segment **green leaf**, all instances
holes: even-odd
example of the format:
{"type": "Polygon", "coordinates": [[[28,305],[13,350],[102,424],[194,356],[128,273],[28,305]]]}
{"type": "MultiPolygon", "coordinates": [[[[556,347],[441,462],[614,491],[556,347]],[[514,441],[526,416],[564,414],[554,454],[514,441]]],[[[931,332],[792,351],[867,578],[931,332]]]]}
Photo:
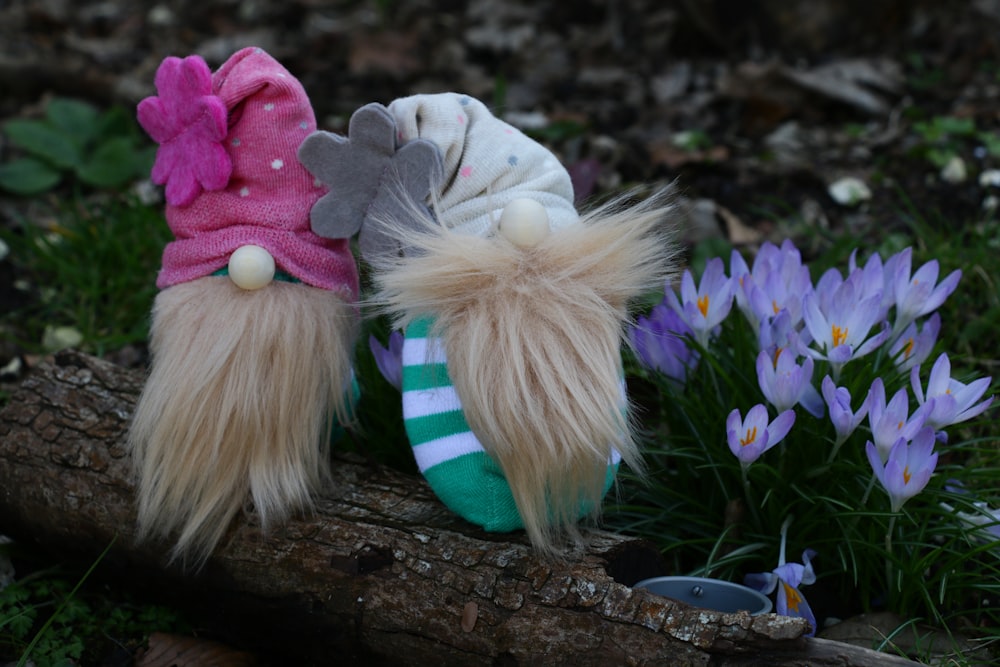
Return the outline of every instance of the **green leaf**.
{"type": "Polygon", "coordinates": [[[936,168],[941,169],[957,154],[953,151],[945,149],[938,149],[929,149],[926,154],[926,157],[936,168]]]}
{"type": "Polygon", "coordinates": [[[95,122],[95,136],[98,138],[107,138],[115,136],[125,136],[134,137],[136,134],[136,127],[132,116],[122,107],[116,106],[103,113],[95,122]]]}
{"type": "MultiPolygon", "coordinates": [[[[85,647],[82,639],[76,635],[67,639],[67,643],[63,647],[63,652],[66,657],[78,660],[83,654],[85,647]]],[[[68,664],[75,664],[75,662],[67,661],[68,664]]]]}
{"type": "Polygon", "coordinates": [[[8,122],[3,126],[12,143],[60,168],[66,169],[78,166],[81,160],[80,151],[74,140],[70,136],[42,121],[16,119],[8,122]]]}
{"type": "Polygon", "coordinates": [[[157,146],[151,146],[143,145],[142,147],[134,149],[133,162],[133,172],[136,177],[149,177],[156,157],[157,150],[157,146]]]}
{"type": "Polygon", "coordinates": [[[0,188],[21,195],[33,195],[50,190],[61,181],[61,173],[44,162],[33,158],[25,157],[0,166],[0,188]]]}
{"type": "Polygon", "coordinates": [[[26,607],[22,608],[15,608],[5,612],[4,618],[0,619],[0,627],[18,639],[22,639],[27,636],[34,624],[35,619],[37,615],[37,611],[31,607],[26,607]]]}
{"type": "Polygon", "coordinates": [[[935,123],[939,131],[943,134],[954,136],[972,136],[975,132],[975,121],[971,118],[958,118],[950,116],[942,116],[935,118],[935,123]]]}
{"type": "Polygon", "coordinates": [[[81,181],[93,186],[100,187],[116,188],[124,185],[135,175],[135,148],[130,140],[124,137],[115,137],[99,145],[94,152],[82,166],[77,169],[77,174],[81,181]]]}
{"type": "Polygon", "coordinates": [[[90,607],[86,602],[76,598],[71,598],[66,601],[60,614],[59,620],[65,622],[71,622],[80,618],[84,618],[90,614],[90,607]]]}
{"type": "Polygon", "coordinates": [[[914,123],[913,127],[914,131],[918,134],[927,142],[935,142],[942,138],[942,132],[936,123],[925,121],[919,121],[914,123]]]}
{"type": "Polygon", "coordinates": [[[990,156],[995,157],[1000,157],[1000,135],[987,132],[983,132],[979,137],[980,141],[982,142],[990,156]]]}
{"type": "Polygon", "coordinates": [[[583,134],[587,129],[585,125],[575,120],[560,120],[554,121],[543,127],[535,129],[531,129],[524,131],[527,135],[537,140],[543,141],[558,142],[568,140],[583,134]]]}
{"type": "Polygon", "coordinates": [[[94,106],[81,101],[62,98],[52,99],[47,107],[46,114],[52,126],[73,141],[80,153],[90,141],[96,138],[100,128],[98,111],[94,106]]]}

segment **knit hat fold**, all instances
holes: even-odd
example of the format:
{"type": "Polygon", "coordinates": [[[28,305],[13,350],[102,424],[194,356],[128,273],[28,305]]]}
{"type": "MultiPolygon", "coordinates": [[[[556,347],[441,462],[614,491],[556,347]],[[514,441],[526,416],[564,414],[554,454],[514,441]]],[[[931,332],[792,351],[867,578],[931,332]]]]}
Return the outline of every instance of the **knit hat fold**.
{"type": "Polygon", "coordinates": [[[137,112],[141,124],[160,145],[153,173],[154,181],[167,186],[166,219],[176,238],[165,249],[157,284],[160,289],[206,276],[226,266],[232,253],[243,245],[258,245],[271,253],[278,268],[309,285],[342,293],[350,301],[358,296],[358,273],[346,239],[321,238],[310,230],[309,215],[312,206],[326,191],[298,161],[296,153],[303,140],[317,128],[314,114],[302,84],[272,57],[259,48],[249,47],[236,53],[209,77],[207,66],[200,57],[166,58],[156,77],[158,95],[142,101],[137,112]],[[224,136],[219,132],[218,113],[225,113],[224,136]]]}
{"type": "Polygon", "coordinates": [[[436,210],[443,224],[459,232],[483,236],[488,233],[506,205],[516,198],[534,199],[546,208],[552,228],[557,229],[577,222],[579,217],[574,207],[574,194],[570,175],[551,152],[512,126],[494,116],[482,102],[467,95],[452,93],[416,95],[395,100],[387,107],[397,124],[400,142],[420,138],[436,143],[445,159],[443,184],[437,195],[436,210]]]}

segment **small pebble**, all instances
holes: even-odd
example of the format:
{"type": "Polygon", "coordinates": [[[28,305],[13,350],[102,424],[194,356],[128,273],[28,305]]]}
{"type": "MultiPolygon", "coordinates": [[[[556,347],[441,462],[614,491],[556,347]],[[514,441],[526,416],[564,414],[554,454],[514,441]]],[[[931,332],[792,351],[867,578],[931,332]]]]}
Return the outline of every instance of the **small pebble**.
{"type": "Polygon", "coordinates": [[[504,116],[504,120],[511,125],[522,130],[535,130],[542,129],[548,126],[550,122],[547,116],[540,112],[509,112],[504,116]]]}
{"type": "Polygon", "coordinates": [[[54,326],[48,325],[45,329],[42,342],[43,347],[50,352],[54,352],[77,346],[83,341],[83,334],[73,327],[67,326],[54,326]]]}
{"type": "Polygon", "coordinates": [[[832,199],[837,203],[844,206],[854,206],[864,201],[872,199],[872,193],[869,187],[862,181],[855,177],[846,177],[838,180],[828,186],[828,192],[832,199]]]}
{"type": "Polygon", "coordinates": [[[167,5],[159,4],[151,8],[147,16],[147,20],[150,25],[157,27],[168,27],[176,24],[176,17],[173,11],[167,5]]]}
{"type": "Polygon", "coordinates": [[[951,184],[956,184],[964,182],[967,178],[967,170],[964,160],[958,156],[952,156],[941,170],[939,175],[942,180],[951,184]]]}
{"type": "Polygon", "coordinates": [[[23,362],[19,356],[15,356],[5,365],[0,370],[0,380],[9,381],[16,380],[21,374],[23,367],[23,362]]]}
{"type": "Polygon", "coordinates": [[[990,169],[982,172],[979,177],[979,185],[982,187],[1000,187],[1000,169],[990,169]]]}

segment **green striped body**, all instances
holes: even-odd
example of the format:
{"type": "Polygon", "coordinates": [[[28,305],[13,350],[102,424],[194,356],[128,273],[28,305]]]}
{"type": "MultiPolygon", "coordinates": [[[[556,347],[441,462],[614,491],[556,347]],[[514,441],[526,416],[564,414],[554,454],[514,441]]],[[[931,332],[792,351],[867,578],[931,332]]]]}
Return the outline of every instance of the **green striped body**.
{"type": "MultiPolygon", "coordinates": [[[[461,402],[449,377],[446,356],[439,339],[428,338],[431,320],[420,320],[413,323],[406,332],[403,349],[403,372],[402,379],[404,423],[418,467],[440,500],[455,513],[490,532],[506,532],[523,528],[523,524],[507,482],[500,468],[484,449],[469,427],[463,414],[461,402]]],[[[605,494],[613,482],[620,458],[616,453],[609,463],[605,487],[605,494]]],[[[580,516],[588,514],[591,508],[581,507],[580,516]]]]}

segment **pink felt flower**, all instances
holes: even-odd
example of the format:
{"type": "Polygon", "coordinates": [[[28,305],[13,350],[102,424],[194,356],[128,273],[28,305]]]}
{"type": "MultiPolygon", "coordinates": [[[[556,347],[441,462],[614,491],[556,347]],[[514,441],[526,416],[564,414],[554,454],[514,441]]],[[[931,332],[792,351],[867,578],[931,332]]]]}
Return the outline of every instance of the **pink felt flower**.
{"type": "Polygon", "coordinates": [[[232,169],[231,159],[222,144],[227,134],[227,110],[223,101],[212,93],[211,72],[203,59],[197,56],[183,58],[168,57],[161,63],[154,80],[159,95],[142,100],[137,108],[138,121],[155,142],[160,144],[152,171],[152,181],[166,185],[165,193],[168,204],[187,207],[204,190],[220,190],[227,185],[232,169]]]}

